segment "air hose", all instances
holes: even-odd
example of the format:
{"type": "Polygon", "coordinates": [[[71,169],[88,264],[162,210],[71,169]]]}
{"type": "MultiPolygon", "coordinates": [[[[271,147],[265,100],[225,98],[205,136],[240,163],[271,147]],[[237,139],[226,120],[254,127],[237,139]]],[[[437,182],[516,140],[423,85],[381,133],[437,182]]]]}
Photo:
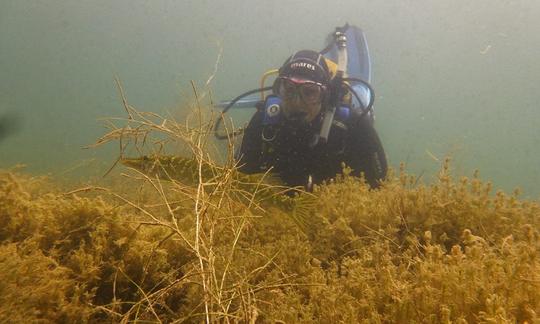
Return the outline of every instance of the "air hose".
{"type": "Polygon", "coordinates": [[[237,130],[230,134],[222,135],[218,133],[219,128],[224,119],[224,114],[229,110],[240,100],[245,97],[258,92],[263,92],[267,91],[272,90],[272,85],[267,87],[254,89],[246,92],[238,96],[232,100],[228,103],[221,113],[221,115],[216,122],[214,126],[214,134],[217,139],[222,140],[228,139],[231,136],[235,136],[241,134],[243,130],[242,128],[237,130]]]}

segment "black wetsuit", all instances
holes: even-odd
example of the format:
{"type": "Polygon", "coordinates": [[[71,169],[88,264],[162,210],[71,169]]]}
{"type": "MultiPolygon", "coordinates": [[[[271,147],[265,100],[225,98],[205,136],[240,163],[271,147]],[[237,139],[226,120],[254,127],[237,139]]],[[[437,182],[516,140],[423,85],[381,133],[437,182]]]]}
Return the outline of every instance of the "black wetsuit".
{"type": "Polygon", "coordinates": [[[306,186],[311,175],[313,184],[317,184],[330,179],[342,173],[342,162],[353,169],[352,175],[359,176],[362,172],[372,188],[378,187],[378,181],[385,177],[387,170],[387,163],[384,151],[378,135],[371,122],[367,117],[361,117],[355,113],[345,121],[335,120],[332,126],[327,143],[319,143],[314,146],[309,144],[320,130],[321,118],[317,118],[314,124],[300,127],[292,125],[285,121],[268,127],[263,124],[264,112],[259,110],[252,118],[244,133],[242,144],[238,156],[241,165],[240,170],[246,173],[254,173],[263,172],[272,167],[272,172],[278,175],[288,186],[306,186]],[[266,139],[276,137],[270,141],[264,141],[262,134],[264,129],[266,139]]]}

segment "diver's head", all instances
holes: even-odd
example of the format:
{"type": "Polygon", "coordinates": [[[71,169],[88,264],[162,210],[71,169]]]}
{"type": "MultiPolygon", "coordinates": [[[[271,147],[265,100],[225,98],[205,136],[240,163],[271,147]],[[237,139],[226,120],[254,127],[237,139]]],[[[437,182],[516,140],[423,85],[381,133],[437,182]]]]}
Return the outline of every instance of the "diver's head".
{"type": "Polygon", "coordinates": [[[279,70],[279,75],[274,84],[274,93],[278,95],[282,100],[281,108],[284,114],[285,118],[291,121],[303,123],[309,123],[317,117],[321,111],[324,100],[327,96],[328,87],[330,80],[330,73],[324,57],[317,52],[309,50],[304,50],[296,53],[289,58],[279,70]]]}

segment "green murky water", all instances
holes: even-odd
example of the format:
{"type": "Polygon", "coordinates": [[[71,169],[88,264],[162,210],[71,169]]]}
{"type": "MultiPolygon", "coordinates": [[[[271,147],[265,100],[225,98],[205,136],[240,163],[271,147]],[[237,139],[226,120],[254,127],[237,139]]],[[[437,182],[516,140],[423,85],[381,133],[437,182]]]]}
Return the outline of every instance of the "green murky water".
{"type": "MultiPolygon", "coordinates": [[[[266,2],[240,1],[66,1],[16,1],[2,0],[0,6],[0,116],[15,116],[17,131],[0,140],[0,168],[24,162],[28,171],[67,177],[78,177],[103,173],[116,157],[117,146],[84,151],[84,146],[94,142],[104,131],[100,118],[124,114],[114,83],[115,74],[121,78],[131,104],[143,110],[167,111],[182,117],[182,104],[191,98],[190,79],[201,86],[213,72],[218,53],[223,52],[211,86],[216,100],[227,99],[257,86],[261,73],[280,64],[294,51],[306,48],[321,49],[326,34],[346,22],[361,26],[366,33],[373,60],[373,85],[376,91],[376,124],[392,166],[406,161],[409,169],[429,181],[445,155],[453,156],[455,173],[469,175],[478,168],[482,177],[493,181],[496,187],[508,191],[519,185],[531,199],[540,196],[540,174],[536,170],[540,162],[540,95],[537,84],[540,73],[540,22],[540,4],[534,0],[420,1],[343,1],[339,3],[324,1],[276,1],[266,2]]],[[[239,124],[250,115],[246,113],[235,114],[239,124]]]]}

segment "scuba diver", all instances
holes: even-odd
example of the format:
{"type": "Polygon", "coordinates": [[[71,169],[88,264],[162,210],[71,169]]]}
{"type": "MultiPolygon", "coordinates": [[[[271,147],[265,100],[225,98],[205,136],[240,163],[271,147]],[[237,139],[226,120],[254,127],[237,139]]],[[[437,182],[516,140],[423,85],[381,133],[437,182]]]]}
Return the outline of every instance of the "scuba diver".
{"type": "MultiPolygon", "coordinates": [[[[271,90],[272,93],[256,104],[257,110],[244,130],[241,146],[236,155],[240,171],[246,173],[259,173],[269,171],[277,175],[287,185],[292,187],[301,186],[310,191],[313,185],[329,180],[342,173],[344,165],[350,167],[354,176],[364,175],[365,179],[372,188],[376,188],[387,173],[387,160],[379,137],[373,126],[373,90],[368,83],[358,78],[347,77],[347,59],[345,30],[347,26],[336,29],[336,41],[330,44],[337,53],[338,62],[334,62],[319,52],[308,50],[299,51],[290,56],[277,72],[277,76],[272,87],[259,89],[262,91],[271,90]],[[368,89],[369,99],[358,94],[358,89],[368,89]],[[362,86],[354,88],[353,84],[362,86]]],[[[237,102],[238,97],[226,107],[225,111],[237,102]]],[[[243,95],[255,93],[255,90],[243,95]]]]}

